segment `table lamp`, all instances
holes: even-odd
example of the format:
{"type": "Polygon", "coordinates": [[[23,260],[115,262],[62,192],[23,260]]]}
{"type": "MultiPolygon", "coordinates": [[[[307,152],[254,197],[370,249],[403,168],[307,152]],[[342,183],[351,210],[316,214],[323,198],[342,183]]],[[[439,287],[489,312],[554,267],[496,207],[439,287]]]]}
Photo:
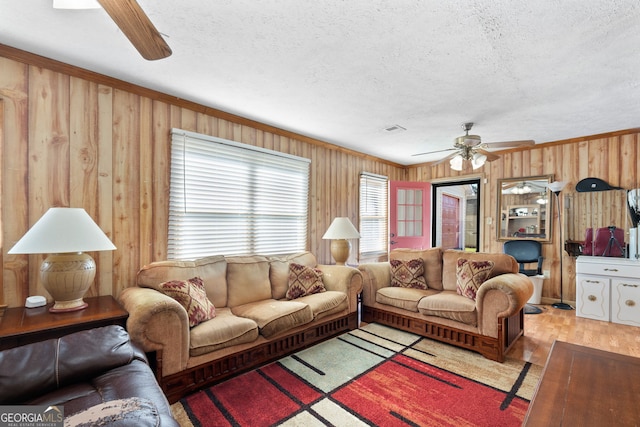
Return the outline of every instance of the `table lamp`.
{"type": "Polygon", "coordinates": [[[347,239],[360,238],[360,234],[359,233],[347,217],[336,217],[331,224],[323,236],[322,239],[331,239],[331,253],[337,265],[344,265],[347,260],[348,259],[351,245],[347,239]]]}
{"type": "Polygon", "coordinates": [[[86,308],[88,304],[83,301],[83,297],[95,278],[96,266],[92,257],[84,252],[93,251],[116,250],[114,245],[83,208],[50,208],[13,247],[8,254],[50,254],[43,262],[40,269],[40,276],[44,286],[54,300],[54,305],[50,308],[50,312],[64,312],[80,310],[86,308]]]}

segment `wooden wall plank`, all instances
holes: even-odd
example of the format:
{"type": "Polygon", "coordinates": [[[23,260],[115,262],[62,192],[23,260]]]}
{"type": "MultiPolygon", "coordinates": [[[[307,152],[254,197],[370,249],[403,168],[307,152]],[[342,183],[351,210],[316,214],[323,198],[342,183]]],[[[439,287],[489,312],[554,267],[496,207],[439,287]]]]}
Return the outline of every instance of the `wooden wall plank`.
{"type": "MultiPolygon", "coordinates": [[[[113,89],[107,86],[98,85],[97,114],[98,164],[98,186],[97,190],[98,208],[97,215],[94,219],[109,238],[114,242],[114,229],[112,204],[113,198],[113,152],[112,148],[113,128],[113,89]]],[[[97,254],[96,260],[100,268],[97,272],[97,287],[99,295],[117,295],[113,273],[114,251],[102,251],[97,254]]]]}
{"type": "MultiPolygon", "coordinates": [[[[69,134],[69,76],[56,73],[46,69],[31,66],[29,70],[29,176],[28,188],[29,200],[29,224],[33,226],[50,207],[70,207],[70,157],[69,134]]],[[[48,295],[39,278],[40,263],[46,257],[42,255],[30,255],[29,295],[48,295]]]]}
{"type": "Polygon", "coordinates": [[[15,306],[16,302],[23,302],[29,294],[29,257],[25,255],[10,255],[6,253],[22,236],[29,228],[28,205],[28,108],[28,66],[23,64],[0,57],[0,96],[3,106],[3,119],[0,123],[2,160],[2,227],[1,231],[3,259],[2,292],[1,302],[15,306]]]}
{"type": "Polygon", "coordinates": [[[140,119],[137,113],[140,108],[140,96],[119,90],[115,90],[114,95],[113,128],[113,210],[114,232],[113,241],[117,249],[114,259],[113,266],[114,282],[119,284],[118,288],[123,288],[131,284],[132,273],[137,271],[140,267],[140,255],[139,241],[140,219],[139,205],[140,189],[139,184],[140,146],[138,142],[140,138],[140,119]]]}

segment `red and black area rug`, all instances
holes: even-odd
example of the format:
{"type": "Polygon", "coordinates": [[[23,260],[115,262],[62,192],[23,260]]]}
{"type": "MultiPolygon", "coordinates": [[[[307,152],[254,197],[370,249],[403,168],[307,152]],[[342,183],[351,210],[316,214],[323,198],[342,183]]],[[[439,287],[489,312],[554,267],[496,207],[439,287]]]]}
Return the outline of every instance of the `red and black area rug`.
{"type": "Polygon", "coordinates": [[[377,324],[371,324],[345,334],[187,397],[172,406],[173,414],[183,426],[520,426],[542,370],[540,366],[509,359],[503,364],[488,360],[477,354],[377,324]]]}

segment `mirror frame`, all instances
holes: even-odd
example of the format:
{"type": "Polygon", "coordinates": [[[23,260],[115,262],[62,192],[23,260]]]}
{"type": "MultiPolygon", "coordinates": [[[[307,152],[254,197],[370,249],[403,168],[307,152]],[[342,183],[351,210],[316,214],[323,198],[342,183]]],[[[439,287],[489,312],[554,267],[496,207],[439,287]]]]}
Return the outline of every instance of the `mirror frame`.
{"type": "MultiPolygon", "coordinates": [[[[547,243],[552,241],[553,223],[554,218],[553,211],[555,202],[552,191],[547,187],[553,180],[553,175],[542,175],[538,176],[497,179],[497,214],[496,235],[498,241],[523,240],[532,240],[547,243]],[[544,205],[537,206],[545,206],[544,213],[544,217],[537,215],[541,211],[541,207],[534,208],[530,215],[527,206],[536,205],[536,203],[522,203],[522,209],[515,212],[521,212],[522,218],[527,221],[520,221],[519,215],[511,216],[507,214],[515,209],[508,206],[519,206],[517,205],[510,205],[503,197],[503,189],[516,186],[522,183],[523,185],[533,181],[541,181],[540,184],[546,187],[546,197],[548,202],[544,205]],[[509,232],[510,227],[509,222],[515,220],[522,223],[518,228],[519,230],[530,227],[533,232],[525,233],[521,236],[515,235],[509,232]],[[544,234],[539,232],[540,224],[544,221],[544,234]],[[536,219],[530,222],[531,217],[536,219]]],[[[526,194],[539,196],[542,192],[534,191],[526,194]]]]}

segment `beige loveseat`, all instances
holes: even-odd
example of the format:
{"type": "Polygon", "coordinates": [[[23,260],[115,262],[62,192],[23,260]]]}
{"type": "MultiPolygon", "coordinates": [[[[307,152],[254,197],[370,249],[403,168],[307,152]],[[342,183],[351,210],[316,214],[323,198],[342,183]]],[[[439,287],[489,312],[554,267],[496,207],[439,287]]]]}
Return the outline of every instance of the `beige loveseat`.
{"type": "Polygon", "coordinates": [[[137,277],[137,286],[124,289],[119,299],[129,313],[127,329],[132,339],[150,354],[155,364],[158,381],[170,402],[175,402],[185,394],[342,332],[357,328],[357,305],[362,286],[362,275],[357,269],[345,266],[318,265],[315,256],[308,252],[279,257],[251,256],[214,256],[192,261],[165,261],[152,263],[142,268],[137,277]],[[182,305],[162,291],[160,285],[172,281],[185,281],[195,277],[201,278],[209,301],[215,306],[215,317],[190,328],[188,312],[182,305]],[[290,263],[316,268],[322,272],[322,281],[326,291],[289,300],[285,297],[289,286],[290,263]]]}
{"type": "Polygon", "coordinates": [[[397,286],[391,286],[392,270],[390,262],[363,264],[358,267],[363,274],[363,297],[362,318],[363,322],[376,322],[476,351],[490,359],[502,362],[505,354],[513,343],[523,332],[523,307],[533,292],[533,285],[528,277],[518,273],[518,264],[511,256],[503,254],[475,253],[433,248],[425,250],[395,249],[390,254],[390,260],[420,260],[424,270],[423,276],[427,286],[427,290],[397,286]],[[494,264],[487,280],[480,285],[474,299],[457,293],[458,260],[474,261],[479,265],[487,260],[494,264]]]}

